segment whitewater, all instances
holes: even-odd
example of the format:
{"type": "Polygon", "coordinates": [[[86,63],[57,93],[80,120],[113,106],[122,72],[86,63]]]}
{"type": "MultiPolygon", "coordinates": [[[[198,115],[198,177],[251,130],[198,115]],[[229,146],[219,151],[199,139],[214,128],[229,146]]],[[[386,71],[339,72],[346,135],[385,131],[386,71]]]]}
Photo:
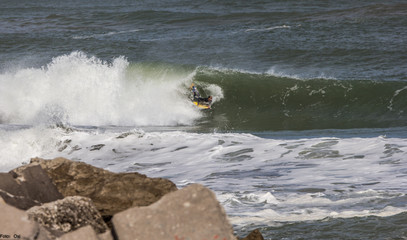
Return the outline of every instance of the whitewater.
{"type": "Polygon", "coordinates": [[[188,106],[189,102],[177,95],[182,95],[179,85],[191,83],[190,73],[174,76],[165,69],[161,70],[164,71],[133,73],[138,71],[137,65],[132,69],[128,70],[129,63],[123,58],[117,58],[111,63],[106,63],[94,57],[88,57],[79,51],[74,53],[54,58],[50,64],[38,69],[25,69],[14,72],[2,74],[1,78],[2,84],[0,121],[5,122],[11,121],[18,124],[32,124],[41,123],[50,119],[80,125],[88,124],[93,125],[163,125],[188,124],[199,116],[199,112],[188,106]],[[137,77],[131,79],[125,75],[134,72],[130,75],[137,77]]]}

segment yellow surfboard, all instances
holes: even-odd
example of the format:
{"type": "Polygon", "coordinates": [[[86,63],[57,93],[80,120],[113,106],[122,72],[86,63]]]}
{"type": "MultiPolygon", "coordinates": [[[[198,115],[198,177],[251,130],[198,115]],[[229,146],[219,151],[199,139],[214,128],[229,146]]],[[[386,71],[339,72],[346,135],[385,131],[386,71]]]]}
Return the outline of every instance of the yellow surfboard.
{"type": "Polygon", "coordinates": [[[198,107],[204,109],[209,109],[212,107],[208,104],[206,104],[195,101],[192,102],[198,107]]]}

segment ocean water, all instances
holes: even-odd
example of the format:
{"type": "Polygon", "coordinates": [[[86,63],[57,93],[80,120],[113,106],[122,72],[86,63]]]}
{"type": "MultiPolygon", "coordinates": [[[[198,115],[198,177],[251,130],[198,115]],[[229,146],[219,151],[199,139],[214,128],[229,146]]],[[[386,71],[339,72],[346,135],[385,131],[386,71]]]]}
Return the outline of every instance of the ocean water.
{"type": "Polygon", "coordinates": [[[28,162],[33,157],[52,158],[62,156],[116,172],[136,171],[151,177],[167,177],[181,188],[191,183],[199,183],[211,188],[226,211],[238,236],[243,236],[258,227],[266,239],[407,239],[407,32],[407,3],[401,0],[379,1],[374,0],[244,1],[192,1],[188,0],[142,1],[55,0],[21,1],[1,0],[0,5],[0,171],[7,171],[28,162]],[[214,96],[212,110],[199,110],[191,103],[189,87],[194,82],[203,96],[214,96]]]}

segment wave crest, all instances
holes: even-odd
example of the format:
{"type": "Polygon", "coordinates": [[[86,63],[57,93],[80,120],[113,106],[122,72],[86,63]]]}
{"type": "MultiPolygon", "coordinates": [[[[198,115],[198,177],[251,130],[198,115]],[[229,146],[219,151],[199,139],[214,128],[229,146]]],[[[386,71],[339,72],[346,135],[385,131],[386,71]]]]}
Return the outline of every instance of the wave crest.
{"type": "Polygon", "coordinates": [[[36,124],[51,121],[61,121],[77,125],[134,125],[138,126],[153,125],[177,125],[190,124],[202,115],[191,104],[183,91],[185,85],[191,82],[194,75],[194,69],[175,69],[171,66],[157,65],[153,68],[142,64],[131,64],[123,57],[114,58],[111,62],[103,61],[95,57],[88,56],[82,52],[73,52],[69,54],[56,57],[48,65],[41,68],[29,68],[21,69],[13,73],[5,73],[0,75],[1,86],[0,91],[0,118],[3,123],[24,124],[36,124]]]}

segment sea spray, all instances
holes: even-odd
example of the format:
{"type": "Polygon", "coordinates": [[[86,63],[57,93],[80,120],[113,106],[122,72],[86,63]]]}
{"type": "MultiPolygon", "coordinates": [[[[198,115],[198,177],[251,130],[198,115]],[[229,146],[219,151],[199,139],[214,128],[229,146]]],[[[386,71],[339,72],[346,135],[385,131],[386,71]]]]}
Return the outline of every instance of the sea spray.
{"type": "Polygon", "coordinates": [[[95,57],[88,56],[82,52],[74,52],[68,55],[63,55],[55,58],[47,66],[40,68],[25,68],[12,73],[1,73],[0,78],[0,119],[2,123],[25,124],[40,124],[50,122],[63,122],[75,125],[115,125],[160,126],[192,124],[194,120],[200,117],[201,113],[193,107],[188,98],[186,87],[191,81],[195,71],[177,73],[163,65],[152,69],[143,69],[143,65],[132,65],[123,57],[118,57],[109,62],[103,61],[95,57]]]}
{"type": "Polygon", "coordinates": [[[25,164],[29,162],[31,158],[43,156],[47,154],[57,153],[61,143],[61,139],[68,134],[63,128],[52,128],[41,126],[32,127],[24,126],[0,125],[0,145],[2,146],[0,149],[0,172],[8,171],[23,164],[25,164]]]}

